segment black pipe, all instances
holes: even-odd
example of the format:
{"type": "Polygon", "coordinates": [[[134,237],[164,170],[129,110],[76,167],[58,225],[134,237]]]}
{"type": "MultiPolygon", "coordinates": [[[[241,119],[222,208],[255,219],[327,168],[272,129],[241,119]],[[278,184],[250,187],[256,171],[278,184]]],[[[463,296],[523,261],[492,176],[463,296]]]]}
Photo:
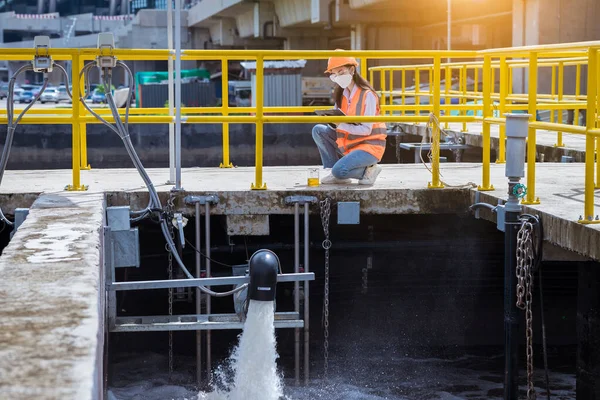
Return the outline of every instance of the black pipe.
{"type": "Polygon", "coordinates": [[[259,250],[250,257],[249,264],[249,270],[250,280],[248,288],[248,295],[251,300],[264,301],[274,301],[276,293],[277,275],[280,270],[280,263],[278,258],[275,253],[269,250],[259,250]]]}
{"type": "Polygon", "coordinates": [[[507,210],[505,214],[505,259],[504,282],[504,321],[505,341],[504,400],[514,400],[518,399],[518,334],[519,328],[518,309],[516,305],[516,286],[517,282],[516,273],[516,263],[517,237],[521,224],[519,218],[520,212],[507,210]]]}

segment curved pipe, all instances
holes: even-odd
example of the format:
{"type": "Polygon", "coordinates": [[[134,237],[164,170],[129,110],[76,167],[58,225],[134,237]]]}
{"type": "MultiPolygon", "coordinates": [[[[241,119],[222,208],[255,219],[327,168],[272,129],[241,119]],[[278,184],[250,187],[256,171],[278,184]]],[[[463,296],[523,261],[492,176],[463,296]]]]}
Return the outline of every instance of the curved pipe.
{"type": "Polygon", "coordinates": [[[493,212],[495,212],[497,207],[486,203],[476,203],[472,205],[469,208],[470,211],[475,211],[479,208],[486,208],[492,211],[493,212]]]}
{"type": "Polygon", "coordinates": [[[276,254],[269,250],[259,250],[252,255],[249,261],[249,271],[250,279],[248,289],[248,296],[251,300],[262,301],[274,301],[276,292],[277,276],[280,267],[280,263],[276,254]]]}

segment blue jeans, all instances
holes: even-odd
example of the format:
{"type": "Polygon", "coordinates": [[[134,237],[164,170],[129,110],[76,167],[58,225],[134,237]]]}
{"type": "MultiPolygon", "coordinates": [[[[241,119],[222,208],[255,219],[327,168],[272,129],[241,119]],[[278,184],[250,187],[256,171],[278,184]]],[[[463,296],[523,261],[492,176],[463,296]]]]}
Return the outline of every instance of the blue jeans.
{"type": "Polygon", "coordinates": [[[312,135],[320,153],[324,168],[332,168],[331,174],[338,179],[362,179],[367,167],[374,165],[378,163],[378,159],[366,151],[360,150],[355,150],[344,156],[339,150],[336,142],[337,134],[335,130],[327,125],[319,124],[314,127],[312,131],[312,135]]]}

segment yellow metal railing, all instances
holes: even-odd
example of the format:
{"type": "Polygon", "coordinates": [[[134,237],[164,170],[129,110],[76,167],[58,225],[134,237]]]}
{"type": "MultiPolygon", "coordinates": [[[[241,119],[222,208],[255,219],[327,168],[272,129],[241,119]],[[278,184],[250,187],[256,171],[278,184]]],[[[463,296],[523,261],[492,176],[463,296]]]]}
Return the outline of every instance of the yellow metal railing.
{"type": "MultiPolygon", "coordinates": [[[[499,125],[499,143],[497,163],[505,162],[505,143],[504,112],[526,112],[531,115],[527,142],[536,144],[537,129],[557,132],[556,147],[565,147],[562,133],[581,134],[586,135],[585,203],[582,223],[598,223],[594,218],[594,189],[599,187],[595,180],[600,180],[600,164],[594,161],[595,154],[600,152],[600,135],[598,113],[600,108],[599,85],[600,72],[597,59],[600,42],[589,42],[560,45],[487,50],[478,52],[473,61],[445,63],[438,66],[434,64],[404,65],[389,65],[374,67],[369,70],[371,83],[375,80],[375,74],[393,76],[394,72],[403,74],[401,90],[389,85],[380,87],[382,110],[400,111],[402,116],[411,111],[418,115],[424,111],[431,112],[435,110],[436,100],[428,101],[434,105],[421,106],[421,98],[432,97],[431,91],[423,91],[421,85],[421,71],[444,72],[444,86],[442,111],[459,113],[464,132],[470,119],[465,114],[472,111],[476,121],[483,123],[482,130],[482,184],[478,190],[493,190],[490,180],[490,125],[499,125]],[[517,69],[526,69],[527,90],[522,94],[514,93],[512,86],[513,78],[517,69]],[[575,68],[575,93],[565,94],[565,69],[569,67],[575,68]],[[549,69],[550,89],[548,93],[539,93],[538,84],[540,73],[545,69],[549,69]],[[587,65],[587,95],[581,95],[582,69],[587,65]],[[537,121],[538,111],[550,111],[550,122],[537,121]],[[574,125],[564,124],[564,111],[573,112],[574,125]],[[581,109],[586,112],[586,126],[579,126],[578,122],[581,109]],[[405,78],[414,75],[414,87],[406,87],[405,78]],[[453,98],[459,101],[458,105],[449,105],[448,100],[453,98]],[[472,90],[468,88],[467,77],[472,77],[472,90]],[[409,99],[414,99],[414,106],[404,106],[409,99]],[[392,105],[394,98],[399,98],[400,105],[392,105]],[[479,90],[480,78],[483,85],[479,90]],[[498,91],[494,88],[498,83],[498,91]]],[[[527,197],[523,200],[523,204],[539,204],[539,199],[535,194],[535,177],[536,145],[529,145],[527,156],[527,197]]],[[[428,85],[435,88],[435,82],[428,85]]]]}
{"type": "MultiPolygon", "coordinates": [[[[373,85],[379,72],[378,90],[381,95],[381,117],[329,117],[310,115],[291,115],[308,113],[323,107],[264,107],[263,81],[265,60],[326,59],[332,55],[330,51],[213,50],[183,50],[181,59],[189,61],[220,61],[222,65],[222,105],[218,107],[183,107],[184,123],[219,123],[223,125],[223,150],[221,167],[232,167],[229,152],[229,123],[253,123],[256,127],[255,176],[250,188],[259,190],[268,188],[263,178],[263,128],[265,123],[386,122],[427,123],[431,114],[447,127],[449,123],[460,123],[465,131],[468,123],[483,122],[482,180],[479,190],[493,190],[490,178],[491,125],[499,125],[500,146],[496,162],[504,162],[504,113],[519,111],[531,114],[528,143],[536,144],[536,129],[557,131],[557,146],[564,146],[562,133],[586,134],[585,193],[585,213],[582,222],[593,223],[595,174],[600,175],[600,163],[595,165],[595,150],[600,147],[600,131],[598,127],[598,52],[600,41],[550,46],[498,49],[478,51],[347,51],[340,54],[359,58],[363,72],[369,62],[374,63],[380,60],[429,60],[423,65],[387,65],[368,68],[368,79],[373,85]],[[228,62],[232,60],[256,60],[256,103],[251,107],[228,107],[228,62]],[[527,69],[528,89],[525,94],[514,93],[511,82],[517,70],[527,69]],[[554,78],[549,93],[538,93],[538,72],[547,67],[554,78]],[[574,110],[576,121],[581,110],[586,110],[586,126],[568,125],[562,122],[564,110],[574,110]],[[564,90],[565,68],[576,68],[576,91],[567,95],[564,90]],[[537,110],[549,110],[552,114],[550,122],[535,121],[537,110]],[[587,65],[587,95],[581,95],[582,68],[587,65]],[[421,86],[425,79],[429,89],[425,91],[421,86]],[[451,99],[459,99],[459,104],[451,104],[451,99]],[[453,63],[441,63],[450,57],[453,63]],[[442,88],[442,78],[449,83],[442,88]],[[496,91],[496,77],[500,83],[496,91]]],[[[86,124],[100,123],[75,100],[70,109],[32,109],[20,122],[26,124],[72,124],[73,178],[69,190],[83,190],[79,170],[87,168],[86,124]]],[[[69,60],[73,62],[72,82],[74,99],[78,97],[82,87],[78,74],[85,63],[94,59],[102,51],[97,49],[50,49],[49,54],[56,60],[69,60]]],[[[167,107],[134,109],[130,111],[130,123],[174,123],[167,107]]],[[[111,53],[122,61],[145,60],[168,60],[170,50],[149,50],[115,49],[111,53]]],[[[528,151],[527,185],[528,191],[524,204],[535,204],[539,202],[535,194],[535,166],[536,146],[531,144],[528,151]]],[[[0,60],[14,60],[31,61],[36,51],[32,49],[0,49],[0,60]]],[[[443,188],[439,173],[439,136],[434,134],[431,188],[443,188]]],[[[97,112],[113,123],[109,110],[99,108],[97,112]]],[[[6,123],[6,114],[4,110],[0,114],[0,123],[6,123]]]]}

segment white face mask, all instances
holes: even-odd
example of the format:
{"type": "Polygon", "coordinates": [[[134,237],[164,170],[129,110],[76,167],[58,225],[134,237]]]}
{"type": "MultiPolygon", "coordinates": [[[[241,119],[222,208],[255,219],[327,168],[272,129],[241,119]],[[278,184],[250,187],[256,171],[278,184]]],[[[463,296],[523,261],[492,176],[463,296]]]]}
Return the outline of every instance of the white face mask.
{"type": "Polygon", "coordinates": [[[345,74],[336,76],[330,75],[330,79],[344,89],[348,87],[352,81],[353,77],[351,74],[345,74]]]}

